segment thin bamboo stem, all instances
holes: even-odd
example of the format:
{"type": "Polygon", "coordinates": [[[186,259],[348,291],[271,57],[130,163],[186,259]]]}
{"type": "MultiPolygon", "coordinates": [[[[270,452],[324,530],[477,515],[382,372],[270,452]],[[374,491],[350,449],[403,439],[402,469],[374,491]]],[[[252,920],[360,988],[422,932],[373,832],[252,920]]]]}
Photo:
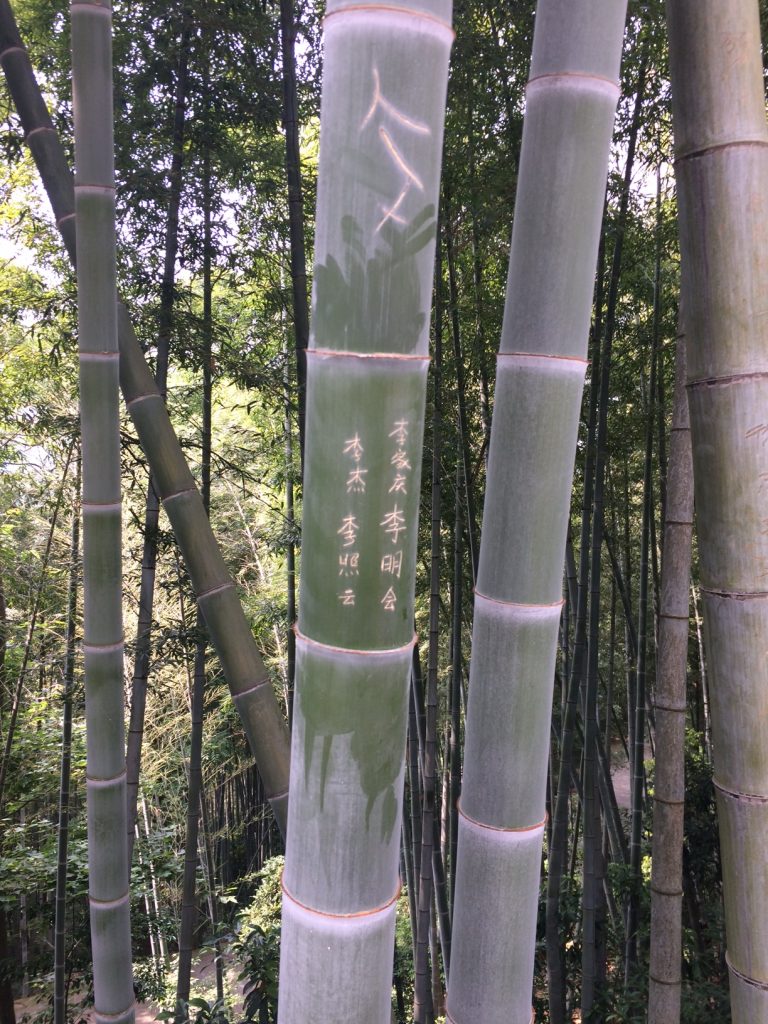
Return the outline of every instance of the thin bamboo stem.
{"type": "Polygon", "coordinates": [[[63,714],[57,845],[57,861],[54,932],[54,1024],[65,1024],[67,1011],[66,986],[66,891],[68,860],[72,724],[76,634],[77,596],[79,576],[80,520],[79,502],[80,492],[80,473],[78,465],[75,506],[71,527],[70,566],[67,596],[67,622],[62,696],[63,714]]]}
{"type": "Polygon", "coordinates": [[[105,1024],[132,1024],[135,1014],[132,969],[129,874],[126,837],[126,780],[124,734],[120,443],[116,288],[114,156],[112,104],[112,12],[107,0],[75,0],[71,5],[73,101],[76,171],[74,187],[77,234],[78,331],[82,459],[83,565],[84,621],[83,636],[86,706],[89,895],[96,1021],[105,1024]]]}
{"type": "Polygon", "coordinates": [[[691,551],[693,523],[693,490],[689,412],[685,387],[686,368],[684,323],[681,310],[681,327],[677,340],[667,496],[660,614],[658,668],[655,701],[657,738],[653,820],[648,1024],[676,1024],[680,1021],[682,974],[683,834],[685,780],[684,775],[684,741],[687,703],[686,694],[689,625],[691,551]]]}

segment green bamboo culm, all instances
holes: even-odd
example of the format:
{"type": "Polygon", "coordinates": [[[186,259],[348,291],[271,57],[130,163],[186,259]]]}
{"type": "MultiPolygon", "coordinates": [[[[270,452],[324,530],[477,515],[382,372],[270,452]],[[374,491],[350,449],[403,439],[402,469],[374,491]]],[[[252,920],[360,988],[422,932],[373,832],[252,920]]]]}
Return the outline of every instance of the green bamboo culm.
{"type": "Polygon", "coordinates": [[[111,8],[106,2],[76,2],[71,5],[74,128],[75,132],[78,311],[83,508],[84,650],[86,705],[89,890],[96,1021],[124,1024],[134,1021],[130,917],[129,872],[125,839],[126,803],[124,733],[120,445],[115,246],[114,148],[113,144],[111,8]]]}
{"type": "Polygon", "coordinates": [[[710,674],[715,786],[719,820],[732,1021],[736,1024],[768,1024],[768,876],[765,852],[768,847],[768,747],[765,738],[768,703],[768,532],[766,528],[766,482],[768,478],[768,325],[764,312],[768,285],[768,147],[758,0],[667,0],[683,292],[686,301],[688,394],[691,424],[697,533],[710,674]]]}
{"type": "Polygon", "coordinates": [[[449,53],[453,37],[450,0],[410,0],[395,7],[331,0],[325,22],[325,52],[312,321],[309,350],[302,558],[288,828],[284,888],[279,1023],[389,1024],[409,677],[413,646],[414,584],[420,473],[438,189],[449,53]]]}
{"type": "Polygon", "coordinates": [[[530,1024],[531,1001],[552,697],[570,495],[586,360],[592,296],[613,122],[619,91],[617,83],[626,6],[624,0],[540,0],[537,6],[503,326],[498,364],[474,621],[447,1014],[452,1024],[530,1024]]]}

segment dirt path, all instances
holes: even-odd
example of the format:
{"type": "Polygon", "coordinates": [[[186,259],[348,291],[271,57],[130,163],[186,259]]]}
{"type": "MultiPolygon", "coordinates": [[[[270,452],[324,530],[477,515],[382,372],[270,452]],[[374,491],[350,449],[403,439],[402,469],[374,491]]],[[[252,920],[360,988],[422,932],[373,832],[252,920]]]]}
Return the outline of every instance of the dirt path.
{"type": "MultiPolygon", "coordinates": [[[[192,973],[192,996],[204,996],[212,1001],[215,997],[215,971],[214,956],[212,950],[205,950],[198,955],[193,962],[192,973]]],[[[240,971],[238,963],[224,953],[225,989],[226,996],[235,998],[235,1004],[232,1015],[233,1019],[242,1016],[242,999],[244,983],[236,979],[240,971]]],[[[35,995],[14,1001],[17,1024],[25,1020],[32,1022],[39,1014],[51,1012],[48,1003],[35,995]]],[[[162,1008],[153,1003],[136,1003],[136,1024],[153,1024],[162,1008]]],[[[94,1018],[92,1006],[78,1019],[89,1024],[94,1018]]],[[[77,1000],[78,994],[74,993],[71,997],[70,1004],[77,1000]]]]}

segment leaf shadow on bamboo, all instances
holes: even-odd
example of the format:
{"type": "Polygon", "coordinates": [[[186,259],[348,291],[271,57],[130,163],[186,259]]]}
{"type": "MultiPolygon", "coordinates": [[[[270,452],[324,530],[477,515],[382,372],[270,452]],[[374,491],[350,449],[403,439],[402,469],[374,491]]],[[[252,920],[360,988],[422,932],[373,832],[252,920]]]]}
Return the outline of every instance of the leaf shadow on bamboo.
{"type": "Polygon", "coordinates": [[[360,338],[365,337],[369,351],[385,351],[391,344],[390,339],[397,338],[402,351],[415,351],[426,322],[414,257],[434,238],[436,226],[435,207],[429,203],[416,215],[411,223],[401,230],[390,220],[378,232],[388,248],[379,247],[371,257],[367,257],[361,225],[349,214],[341,218],[341,231],[345,246],[345,266],[341,267],[333,256],[315,268],[315,305],[313,316],[316,347],[353,349],[360,338]],[[389,283],[387,288],[381,286],[385,277],[389,283]],[[318,295],[325,297],[317,302],[318,295]]]}

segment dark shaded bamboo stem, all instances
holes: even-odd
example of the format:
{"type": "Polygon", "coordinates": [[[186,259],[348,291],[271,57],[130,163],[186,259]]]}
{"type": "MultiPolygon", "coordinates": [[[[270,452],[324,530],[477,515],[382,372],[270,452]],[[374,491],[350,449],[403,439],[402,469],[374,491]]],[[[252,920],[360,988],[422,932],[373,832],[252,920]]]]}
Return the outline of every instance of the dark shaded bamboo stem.
{"type": "Polygon", "coordinates": [[[299,434],[302,466],[304,455],[306,392],[306,354],[309,338],[309,324],[303,203],[300,162],[300,145],[295,53],[296,27],[292,0],[280,0],[280,15],[283,86],[283,120],[286,138],[286,165],[288,196],[290,251],[297,380],[299,434]]]}
{"type": "Polygon", "coordinates": [[[67,597],[67,621],[62,695],[63,715],[57,844],[57,859],[54,936],[54,1024],[66,1024],[66,893],[68,854],[73,696],[79,564],[80,517],[79,506],[80,474],[78,462],[75,507],[71,525],[70,566],[67,597]]]}

